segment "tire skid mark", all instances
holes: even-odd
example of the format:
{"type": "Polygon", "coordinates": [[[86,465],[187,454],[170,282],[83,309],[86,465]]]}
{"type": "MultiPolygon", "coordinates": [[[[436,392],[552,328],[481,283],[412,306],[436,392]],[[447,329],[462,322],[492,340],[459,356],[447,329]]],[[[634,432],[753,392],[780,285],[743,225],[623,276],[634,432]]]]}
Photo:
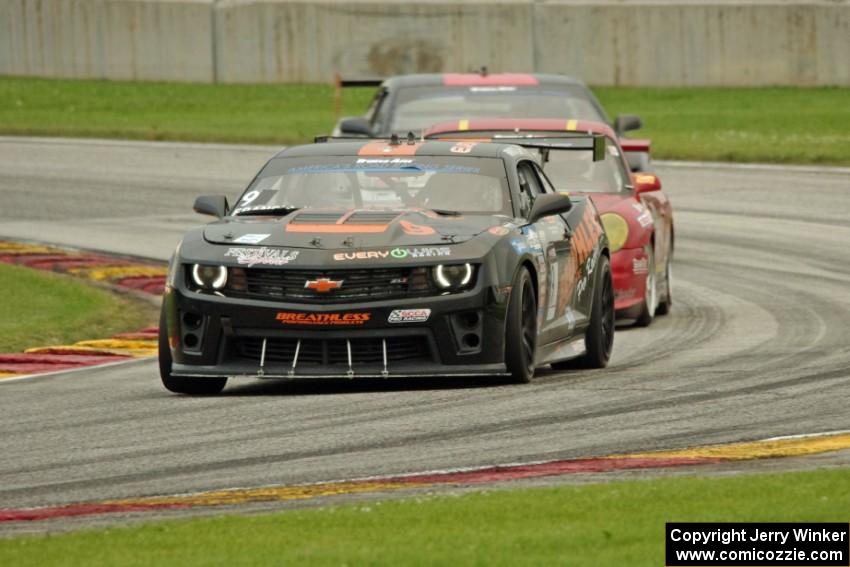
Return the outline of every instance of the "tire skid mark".
{"type": "Polygon", "coordinates": [[[60,518],[118,513],[146,512],[197,507],[230,506],[261,502],[278,502],[367,493],[384,493],[408,489],[455,485],[472,485],[535,478],[587,473],[601,473],[625,470],[653,469],[714,464],[723,462],[811,455],[850,448],[850,432],[788,437],[648,453],[638,453],[586,458],[419,473],[402,476],[284,486],[271,486],[214,490],[195,493],[88,502],[36,508],[0,509],[0,523],[47,520],[60,518]]]}

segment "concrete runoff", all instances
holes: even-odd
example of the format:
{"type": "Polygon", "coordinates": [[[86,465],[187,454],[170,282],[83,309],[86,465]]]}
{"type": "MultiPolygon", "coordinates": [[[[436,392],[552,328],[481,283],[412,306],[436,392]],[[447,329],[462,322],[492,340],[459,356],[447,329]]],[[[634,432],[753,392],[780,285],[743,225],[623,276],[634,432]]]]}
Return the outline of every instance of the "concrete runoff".
{"type": "MultiPolygon", "coordinates": [[[[426,470],[646,452],[850,428],[845,402],[850,391],[850,294],[850,225],[850,175],[845,173],[680,167],[658,168],[676,211],[675,301],[672,313],[645,329],[618,329],[611,366],[601,371],[542,372],[528,386],[494,386],[489,380],[234,382],[217,398],[171,396],[159,386],[155,361],[79,372],[71,379],[56,377],[2,384],[0,423],[4,431],[0,469],[0,507],[19,508],[223,489],[405,474],[426,470]]],[[[236,155],[220,149],[134,147],[130,160],[122,146],[56,143],[51,157],[61,170],[39,169],[28,146],[2,141],[0,187],[7,204],[0,212],[0,236],[21,236],[26,225],[35,226],[31,236],[73,245],[86,238],[101,248],[162,258],[169,254],[186,225],[204,218],[184,215],[198,189],[241,187],[268,154],[248,148],[236,155]],[[65,203],[65,211],[39,205],[52,200],[65,203]],[[173,240],[159,232],[163,224],[173,227],[173,240]]]]}

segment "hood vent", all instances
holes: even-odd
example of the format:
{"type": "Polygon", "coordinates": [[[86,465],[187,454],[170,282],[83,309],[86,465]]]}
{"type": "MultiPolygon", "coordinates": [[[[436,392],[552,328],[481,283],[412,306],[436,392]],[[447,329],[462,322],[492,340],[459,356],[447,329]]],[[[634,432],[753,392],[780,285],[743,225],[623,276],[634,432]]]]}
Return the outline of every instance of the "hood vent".
{"type": "Polygon", "coordinates": [[[387,224],[393,221],[401,213],[394,211],[378,211],[374,212],[370,211],[361,211],[353,213],[343,224],[387,224]]]}
{"type": "Polygon", "coordinates": [[[301,212],[290,222],[297,223],[330,224],[334,224],[341,218],[342,214],[341,212],[301,212]]]}

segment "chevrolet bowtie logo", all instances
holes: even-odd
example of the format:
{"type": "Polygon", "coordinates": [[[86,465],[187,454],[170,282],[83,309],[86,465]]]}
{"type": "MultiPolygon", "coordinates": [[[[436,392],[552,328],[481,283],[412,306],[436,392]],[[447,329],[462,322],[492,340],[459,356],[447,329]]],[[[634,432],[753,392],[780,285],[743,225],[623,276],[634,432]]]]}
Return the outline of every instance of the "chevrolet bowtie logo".
{"type": "Polygon", "coordinates": [[[305,286],[306,289],[311,289],[319,293],[326,293],[332,290],[339,289],[343,285],[343,280],[332,280],[328,278],[317,278],[319,279],[306,281],[305,286]]]}

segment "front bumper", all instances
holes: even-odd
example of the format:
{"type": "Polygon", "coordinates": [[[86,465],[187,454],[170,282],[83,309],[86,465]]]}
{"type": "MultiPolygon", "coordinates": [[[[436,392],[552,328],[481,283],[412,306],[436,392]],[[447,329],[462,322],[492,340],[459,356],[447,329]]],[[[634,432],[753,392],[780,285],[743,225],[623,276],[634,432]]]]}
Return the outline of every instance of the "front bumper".
{"type": "Polygon", "coordinates": [[[508,375],[504,360],[504,335],[507,298],[488,286],[479,285],[467,292],[439,296],[354,304],[323,305],[236,299],[195,292],[181,287],[168,287],[164,299],[168,336],[172,357],[172,375],[189,377],[244,376],[267,378],[329,378],[508,375]],[[390,323],[390,314],[399,310],[430,310],[427,321],[390,323]]]}

